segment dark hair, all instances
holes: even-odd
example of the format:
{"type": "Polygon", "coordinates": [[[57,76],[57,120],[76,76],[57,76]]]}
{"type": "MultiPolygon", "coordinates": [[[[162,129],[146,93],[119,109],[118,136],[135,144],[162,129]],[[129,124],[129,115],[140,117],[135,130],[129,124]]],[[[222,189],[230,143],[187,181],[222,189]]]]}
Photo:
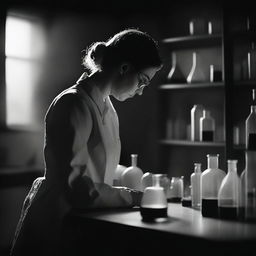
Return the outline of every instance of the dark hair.
{"type": "Polygon", "coordinates": [[[137,29],[126,29],[116,34],[105,42],[98,42],[94,43],[87,48],[85,56],[83,58],[83,64],[85,68],[91,71],[98,70],[108,70],[113,68],[124,62],[130,63],[134,68],[138,70],[149,67],[162,67],[162,61],[160,57],[157,42],[148,34],[137,29]]]}

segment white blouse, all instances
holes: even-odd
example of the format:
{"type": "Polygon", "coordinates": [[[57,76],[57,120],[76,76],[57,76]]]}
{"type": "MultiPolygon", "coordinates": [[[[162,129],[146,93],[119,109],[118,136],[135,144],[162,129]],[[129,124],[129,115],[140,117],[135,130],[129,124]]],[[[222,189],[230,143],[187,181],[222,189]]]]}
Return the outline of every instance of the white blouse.
{"type": "MultiPolygon", "coordinates": [[[[49,184],[54,183],[62,184],[68,181],[68,185],[67,190],[71,190],[71,196],[75,197],[76,203],[80,202],[78,207],[115,207],[132,205],[132,199],[131,192],[125,189],[112,187],[115,171],[119,162],[121,148],[119,134],[119,128],[118,117],[109,97],[104,102],[103,97],[100,91],[97,87],[87,83],[86,79],[82,76],[75,85],[67,89],[58,95],[53,101],[47,113],[46,118],[45,158],[46,166],[46,180],[49,184]],[[59,182],[63,179],[63,183],[59,182]]],[[[63,184],[60,188],[66,188],[63,184]]]]}

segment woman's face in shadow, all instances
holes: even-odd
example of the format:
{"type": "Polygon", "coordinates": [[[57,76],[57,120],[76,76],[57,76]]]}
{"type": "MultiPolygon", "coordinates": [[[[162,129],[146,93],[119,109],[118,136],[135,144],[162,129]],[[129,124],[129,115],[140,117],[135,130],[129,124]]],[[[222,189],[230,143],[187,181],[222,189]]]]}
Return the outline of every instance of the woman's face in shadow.
{"type": "Polygon", "coordinates": [[[111,91],[111,95],[120,101],[125,101],[125,100],[133,97],[137,94],[142,96],[144,88],[147,87],[154,76],[159,69],[160,68],[152,67],[146,68],[139,71],[135,71],[129,64],[123,64],[120,68],[118,77],[115,80],[112,87],[111,91]]]}

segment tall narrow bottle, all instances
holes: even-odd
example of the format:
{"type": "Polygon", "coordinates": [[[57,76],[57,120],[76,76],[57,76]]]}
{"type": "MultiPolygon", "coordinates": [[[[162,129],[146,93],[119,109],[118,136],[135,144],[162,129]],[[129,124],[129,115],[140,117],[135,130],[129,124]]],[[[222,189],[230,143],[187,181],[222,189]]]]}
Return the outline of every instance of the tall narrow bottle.
{"type": "Polygon", "coordinates": [[[199,141],[200,137],[200,119],[203,115],[203,106],[199,104],[195,104],[191,110],[191,140],[194,141],[199,141]]]}
{"type": "Polygon", "coordinates": [[[256,221],[256,170],[256,151],[248,150],[246,152],[246,158],[245,179],[245,219],[249,221],[256,221]]]}
{"type": "Polygon", "coordinates": [[[222,181],[226,174],[223,170],[219,169],[219,154],[213,155],[208,154],[207,157],[207,168],[206,170],[202,172],[201,179],[201,212],[203,216],[208,217],[213,217],[217,218],[218,216],[218,192],[222,181]]]}
{"type": "Polygon", "coordinates": [[[251,42],[251,48],[248,53],[247,58],[248,56],[248,76],[249,80],[256,80],[256,51],[255,42],[251,42]]]}
{"type": "Polygon", "coordinates": [[[195,163],[194,166],[194,173],[191,174],[191,193],[192,207],[195,208],[199,209],[201,206],[201,186],[200,182],[201,178],[201,163],[195,163]]]}
{"type": "Polygon", "coordinates": [[[246,149],[249,150],[256,150],[256,105],[251,105],[251,110],[249,115],[246,120],[245,127],[246,132],[245,130],[246,139],[246,149]]]}
{"type": "Polygon", "coordinates": [[[218,203],[219,217],[223,219],[237,220],[238,216],[238,215],[240,196],[241,191],[240,186],[240,179],[238,175],[237,174],[237,160],[228,160],[228,172],[226,176],[224,178],[221,184],[218,195],[218,203]]]}
{"type": "Polygon", "coordinates": [[[121,178],[121,185],[126,187],[141,191],[142,190],[141,183],[141,179],[143,175],[143,171],[137,166],[137,161],[138,155],[136,154],[131,154],[131,164],[133,164],[129,167],[122,173],[121,178]]]}
{"type": "Polygon", "coordinates": [[[215,127],[215,121],[211,116],[210,111],[206,110],[203,110],[203,117],[200,118],[200,141],[214,141],[215,127]]]}

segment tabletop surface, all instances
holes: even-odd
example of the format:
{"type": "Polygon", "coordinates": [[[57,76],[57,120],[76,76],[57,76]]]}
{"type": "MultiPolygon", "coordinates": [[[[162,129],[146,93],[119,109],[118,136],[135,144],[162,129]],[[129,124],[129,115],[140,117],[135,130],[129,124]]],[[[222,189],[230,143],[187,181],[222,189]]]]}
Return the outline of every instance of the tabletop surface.
{"type": "Polygon", "coordinates": [[[256,240],[256,223],[248,223],[240,221],[233,221],[216,219],[203,217],[200,211],[189,207],[184,207],[179,203],[168,203],[168,218],[164,219],[159,222],[150,223],[142,221],[139,208],[107,210],[90,211],[79,215],[84,218],[107,222],[119,225],[122,225],[168,233],[176,235],[183,235],[196,238],[200,238],[212,241],[237,241],[256,240]]]}

